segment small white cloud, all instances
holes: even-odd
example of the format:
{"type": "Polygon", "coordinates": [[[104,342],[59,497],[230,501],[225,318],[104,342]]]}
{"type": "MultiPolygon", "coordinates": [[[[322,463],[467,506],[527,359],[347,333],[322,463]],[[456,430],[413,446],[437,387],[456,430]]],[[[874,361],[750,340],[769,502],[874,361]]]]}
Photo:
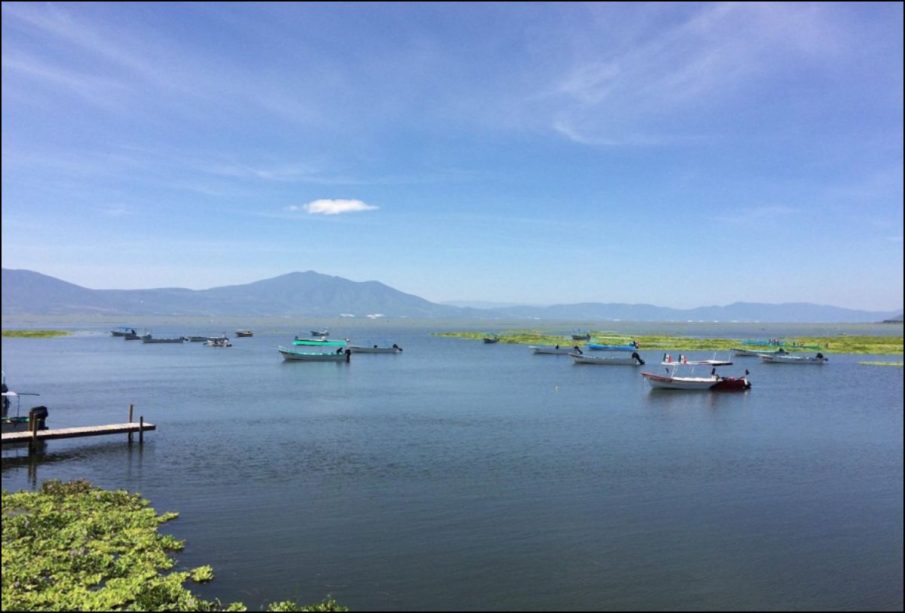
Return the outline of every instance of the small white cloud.
{"type": "Polygon", "coordinates": [[[310,202],[302,207],[293,206],[288,208],[291,210],[298,210],[302,209],[306,211],[310,214],[327,215],[335,215],[347,213],[374,210],[378,209],[379,207],[367,204],[359,200],[331,199],[321,199],[310,202]]]}

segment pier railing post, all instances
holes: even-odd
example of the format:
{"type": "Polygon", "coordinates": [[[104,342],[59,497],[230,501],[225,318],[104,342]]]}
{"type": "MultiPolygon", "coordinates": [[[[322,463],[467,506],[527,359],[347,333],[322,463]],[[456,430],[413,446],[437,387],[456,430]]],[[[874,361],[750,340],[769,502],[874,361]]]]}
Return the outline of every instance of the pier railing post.
{"type": "MultiPolygon", "coordinates": [[[[129,423],[132,423],[133,419],[133,411],[134,405],[130,403],[129,408],[129,412],[128,419],[129,423]]],[[[133,433],[129,431],[128,436],[128,442],[131,444],[133,441],[133,433]]]]}
{"type": "Polygon", "coordinates": [[[143,446],[143,425],[144,423],[143,416],[140,416],[139,442],[141,446],[142,444],[143,446]]]}

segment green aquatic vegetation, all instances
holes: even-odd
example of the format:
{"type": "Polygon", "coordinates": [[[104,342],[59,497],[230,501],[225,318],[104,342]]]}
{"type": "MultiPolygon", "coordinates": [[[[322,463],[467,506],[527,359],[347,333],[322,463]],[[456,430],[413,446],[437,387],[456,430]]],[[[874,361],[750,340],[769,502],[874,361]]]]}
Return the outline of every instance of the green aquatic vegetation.
{"type": "MultiPolygon", "coordinates": [[[[785,338],[785,350],[795,352],[812,352],[856,354],[903,355],[903,336],[870,336],[840,335],[828,337],[797,337],[785,338]]],[[[666,335],[630,335],[601,331],[592,331],[591,343],[614,344],[636,340],[640,350],[663,351],[703,351],[726,352],[738,347],[745,347],[741,339],[674,336],[666,335]]],[[[584,342],[572,340],[569,335],[553,335],[536,330],[516,330],[499,334],[499,344],[553,345],[568,346],[584,342]]],[[[485,334],[481,332],[461,331],[435,332],[438,336],[471,340],[482,340],[485,334]]]]}
{"type": "Polygon", "coordinates": [[[2,330],[2,337],[23,338],[50,338],[60,336],[66,336],[70,335],[70,332],[62,330],[44,329],[6,329],[2,330]]]}
{"type": "MultiPolygon", "coordinates": [[[[209,566],[173,572],[175,562],[171,554],[182,549],[185,544],[171,535],[157,533],[159,526],[178,517],[177,513],[158,514],[140,495],[123,491],[109,491],[98,488],[85,481],[62,482],[49,480],[36,492],[2,492],[2,610],[37,611],[71,610],[94,611],[245,611],[244,603],[231,603],[225,607],[218,601],[206,601],[192,594],[184,585],[187,581],[204,582],[214,579],[213,569],[209,566]]],[[[302,606],[292,602],[274,603],[283,611],[342,611],[347,610],[329,597],[320,603],[302,606]]]]}

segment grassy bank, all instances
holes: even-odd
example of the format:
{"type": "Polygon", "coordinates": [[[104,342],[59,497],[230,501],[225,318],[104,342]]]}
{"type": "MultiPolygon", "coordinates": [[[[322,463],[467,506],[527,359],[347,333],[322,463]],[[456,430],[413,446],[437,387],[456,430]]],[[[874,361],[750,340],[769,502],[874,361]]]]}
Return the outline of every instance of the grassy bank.
{"type": "Polygon", "coordinates": [[[70,335],[70,332],[64,330],[44,329],[2,329],[2,337],[23,338],[47,338],[70,335]]]}
{"type": "MultiPolygon", "coordinates": [[[[205,582],[214,579],[211,566],[201,566],[190,570],[170,572],[175,563],[170,553],[183,549],[183,543],[172,536],[158,534],[158,526],[177,517],[176,513],[158,514],[137,494],[99,489],[84,481],[65,483],[49,480],[37,492],[2,493],[2,610],[13,611],[246,611],[244,603],[223,604],[198,598],[183,585],[186,581],[205,582]]],[[[328,597],[320,603],[303,606],[290,601],[270,603],[266,611],[346,611],[328,597]]]]}
{"type": "MultiPolygon", "coordinates": [[[[792,351],[857,354],[898,355],[903,354],[903,337],[840,335],[839,336],[785,337],[785,349],[792,351]]],[[[641,351],[728,351],[736,347],[746,347],[742,343],[742,339],[647,335],[633,336],[602,331],[592,332],[592,338],[590,342],[604,344],[621,344],[636,340],[641,351]]],[[[532,345],[551,345],[570,346],[576,344],[582,345],[585,341],[575,341],[569,336],[547,334],[534,330],[514,330],[507,332],[499,333],[500,343],[532,345]]],[[[481,341],[487,333],[468,331],[448,331],[435,333],[439,336],[481,341]]]]}

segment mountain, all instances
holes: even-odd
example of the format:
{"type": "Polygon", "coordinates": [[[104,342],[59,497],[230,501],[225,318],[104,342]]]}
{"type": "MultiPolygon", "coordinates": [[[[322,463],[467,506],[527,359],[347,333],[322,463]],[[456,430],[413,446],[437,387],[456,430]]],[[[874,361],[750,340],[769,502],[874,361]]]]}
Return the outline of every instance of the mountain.
{"type": "Polygon", "coordinates": [[[361,316],[379,313],[387,317],[462,317],[463,309],[435,304],[413,295],[401,292],[376,281],[358,282],[314,272],[296,272],[243,285],[226,286],[203,290],[172,288],[137,290],[91,290],[33,271],[2,269],[2,310],[5,317],[25,314],[42,315],[106,314],[119,316],[136,315],[199,316],[338,316],[341,312],[361,316]]]}
{"type": "Polygon", "coordinates": [[[437,304],[397,290],[377,281],[356,282],[311,271],[291,273],[251,283],[198,290],[171,288],[132,290],[91,290],[34,271],[2,269],[2,313],[4,318],[29,315],[76,316],[80,315],[139,316],[307,316],[336,317],[342,314],[353,314],[359,317],[379,313],[386,317],[570,321],[594,322],[611,320],[634,321],[695,321],[805,323],[875,323],[901,315],[901,310],[885,312],[856,310],[806,303],[765,304],[761,303],[735,303],[725,306],[708,306],[691,309],[675,309],[646,304],[602,303],[563,304],[548,306],[495,306],[491,308],[476,308],[437,304]]]}

